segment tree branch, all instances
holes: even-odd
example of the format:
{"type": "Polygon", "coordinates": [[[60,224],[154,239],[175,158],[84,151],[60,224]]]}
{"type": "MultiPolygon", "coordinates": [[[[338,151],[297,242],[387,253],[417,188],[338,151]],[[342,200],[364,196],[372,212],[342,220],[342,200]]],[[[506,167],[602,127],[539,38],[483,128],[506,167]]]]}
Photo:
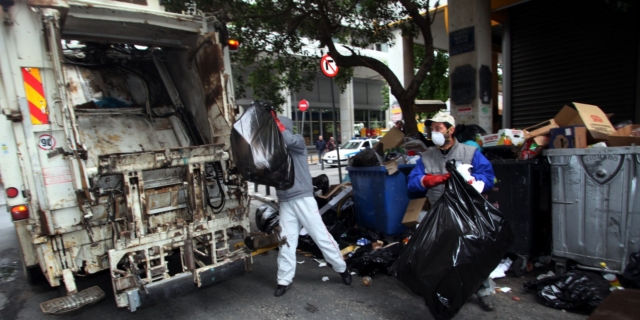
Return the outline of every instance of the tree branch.
{"type": "MultiPolygon", "coordinates": [[[[410,96],[415,96],[419,90],[419,86],[424,80],[433,63],[433,53],[434,49],[433,44],[433,39],[431,31],[430,17],[427,11],[425,17],[422,16],[414,3],[409,0],[399,0],[407,10],[415,23],[421,31],[425,45],[425,52],[426,56],[421,65],[418,71],[414,76],[411,82],[406,89],[407,93],[406,94],[410,96]]],[[[427,4],[427,8],[428,10],[428,2],[427,4]]]]}

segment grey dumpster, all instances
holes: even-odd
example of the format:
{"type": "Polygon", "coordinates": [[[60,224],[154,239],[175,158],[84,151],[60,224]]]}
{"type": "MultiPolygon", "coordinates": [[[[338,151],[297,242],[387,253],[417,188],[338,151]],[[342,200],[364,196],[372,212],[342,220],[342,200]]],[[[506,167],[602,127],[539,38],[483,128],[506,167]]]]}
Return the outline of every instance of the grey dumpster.
{"type": "Polygon", "coordinates": [[[552,252],[558,272],[564,272],[566,259],[575,260],[581,268],[602,270],[602,261],[612,271],[622,273],[626,265],[629,254],[640,250],[640,193],[637,188],[640,177],[640,146],[628,147],[597,148],[583,149],[552,149],[544,151],[551,165],[552,187],[552,224],[553,246],[552,252]]]}

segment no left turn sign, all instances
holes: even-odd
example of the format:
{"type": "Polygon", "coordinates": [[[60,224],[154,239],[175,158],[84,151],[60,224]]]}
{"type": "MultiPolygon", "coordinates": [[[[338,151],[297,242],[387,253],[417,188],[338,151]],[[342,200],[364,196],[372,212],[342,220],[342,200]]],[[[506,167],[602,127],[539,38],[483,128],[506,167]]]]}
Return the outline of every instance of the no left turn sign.
{"type": "Polygon", "coordinates": [[[330,55],[326,54],[321,58],[320,64],[322,72],[328,77],[334,77],[338,74],[339,69],[333,58],[330,55]]]}

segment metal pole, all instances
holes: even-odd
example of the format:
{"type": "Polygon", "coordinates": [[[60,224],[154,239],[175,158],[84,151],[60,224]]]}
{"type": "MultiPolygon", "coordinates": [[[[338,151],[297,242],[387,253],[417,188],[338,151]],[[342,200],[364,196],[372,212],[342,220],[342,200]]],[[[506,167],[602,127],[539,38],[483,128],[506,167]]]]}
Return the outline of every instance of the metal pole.
{"type": "MultiPolygon", "coordinates": [[[[319,111],[319,127],[320,135],[324,136],[323,137],[323,139],[326,138],[326,137],[323,131],[323,122],[322,111],[319,111]]],[[[325,171],[324,170],[324,163],[321,157],[320,150],[318,153],[319,159],[318,159],[321,165],[321,170],[325,171]]],[[[325,139],[325,141],[325,148],[326,150],[326,145],[327,143],[325,139]]]]}
{"type": "Polygon", "coordinates": [[[333,135],[336,145],[337,159],[338,163],[339,183],[342,184],[341,164],[340,160],[339,147],[337,135],[336,117],[335,104],[333,88],[333,78],[330,78],[330,87],[332,100],[333,126],[333,135]]]}
{"type": "Polygon", "coordinates": [[[301,130],[301,134],[303,137],[304,139],[304,127],[305,117],[305,113],[306,112],[302,111],[302,119],[301,130]]]}

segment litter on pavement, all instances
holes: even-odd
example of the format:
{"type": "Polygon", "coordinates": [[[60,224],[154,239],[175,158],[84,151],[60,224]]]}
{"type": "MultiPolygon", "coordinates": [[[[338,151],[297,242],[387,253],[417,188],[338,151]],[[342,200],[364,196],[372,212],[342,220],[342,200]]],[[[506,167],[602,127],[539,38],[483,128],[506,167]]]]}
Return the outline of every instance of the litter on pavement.
{"type": "Polygon", "coordinates": [[[506,276],[506,272],[510,267],[512,263],[512,261],[510,258],[506,258],[501,260],[501,261],[498,265],[490,275],[490,278],[493,279],[502,278],[506,276]]]}

